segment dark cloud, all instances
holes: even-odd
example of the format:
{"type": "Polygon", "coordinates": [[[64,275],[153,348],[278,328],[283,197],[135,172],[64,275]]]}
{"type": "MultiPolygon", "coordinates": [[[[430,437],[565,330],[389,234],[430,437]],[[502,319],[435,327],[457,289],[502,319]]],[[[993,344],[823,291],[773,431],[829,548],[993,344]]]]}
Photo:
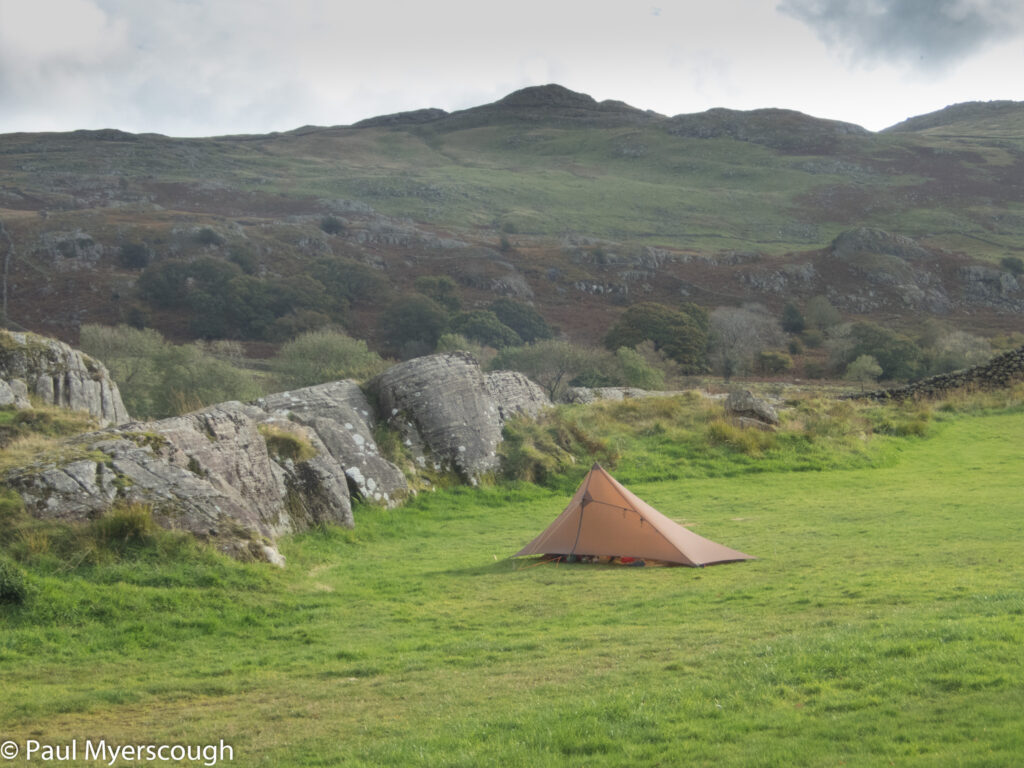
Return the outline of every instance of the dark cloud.
{"type": "Polygon", "coordinates": [[[857,62],[881,60],[893,63],[909,63],[921,69],[943,70],[980,51],[987,45],[1014,36],[1021,28],[1021,7],[1018,0],[784,0],[777,9],[809,25],[826,44],[846,50],[857,62]]]}

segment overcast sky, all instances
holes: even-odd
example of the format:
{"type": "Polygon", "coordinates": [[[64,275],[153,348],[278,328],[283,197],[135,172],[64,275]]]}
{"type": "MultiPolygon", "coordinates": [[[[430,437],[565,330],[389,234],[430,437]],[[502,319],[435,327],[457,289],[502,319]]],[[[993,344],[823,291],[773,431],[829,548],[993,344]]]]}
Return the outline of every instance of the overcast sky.
{"type": "Polygon", "coordinates": [[[0,0],[0,132],[112,127],[130,131],[195,136],[289,130],[306,124],[345,125],[370,116],[427,107],[454,110],[491,102],[518,88],[555,82],[601,99],[617,99],[669,115],[702,111],[715,106],[735,108],[784,107],[877,129],[950,104],[967,100],[1024,99],[1024,3],[1019,0],[718,0],[522,0],[500,3],[460,0],[351,2],[324,0],[0,0]]]}

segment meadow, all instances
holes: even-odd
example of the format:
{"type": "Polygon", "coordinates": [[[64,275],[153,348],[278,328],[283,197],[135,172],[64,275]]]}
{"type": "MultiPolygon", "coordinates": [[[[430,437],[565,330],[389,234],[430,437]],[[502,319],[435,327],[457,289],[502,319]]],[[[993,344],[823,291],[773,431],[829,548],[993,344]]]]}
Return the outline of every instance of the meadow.
{"type": "Polygon", "coordinates": [[[876,430],[863,449],[833,452],[831,461],[810,461],[786,441],[724,453],[728,431],[700,465],[696,449],[668,454],[673,418],[643,430],[644,438],[615,437],[619,479],[661,511],[709,538],[759,557],[754,561],[694,569],[553,564],[509,557],[559,514],[584,466],[546,487],[514,481],[425,493],[401,509],[358,508],[356,530],[316,530],[282,542],[288,569],[234,563],[172,535],[151,536],[136,548],[74,564],[49,555],[24,559],[31,594],[25,604],[0,606],[0,740],[55,742],[104,738],[113,743],[229,743],[237,766],[835,766],[1009,766],[1024,762],[1024,566],[1020,558],[1024,408],[1014,405],[936,408],[921,429],[876,430]]]}

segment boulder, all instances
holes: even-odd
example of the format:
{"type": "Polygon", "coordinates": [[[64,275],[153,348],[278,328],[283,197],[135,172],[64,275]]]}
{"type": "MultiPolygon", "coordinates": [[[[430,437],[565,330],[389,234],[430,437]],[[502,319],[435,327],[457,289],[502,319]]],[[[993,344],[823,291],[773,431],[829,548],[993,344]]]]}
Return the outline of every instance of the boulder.
{"type": "Polygon", "coordinates": [[[23,393],[20,402],[27,400],[24,395],[30,392],[50,404],[75,410],[86,411],[103,426],[124,424],[129,421],[129,416],[124,406],[117,386],[101,363],[61,342],[27,333],[0,332],[0,378],[11,389],[17,403],[19,393],[23,393]]]}
{"type": "Polygon", "coordinates": [[[475,359],[464,351],[417,358],[394,366],[369,381],[368,388],[377,401],[380,413],[391,427],[399,431],[405,443],[421,466],[430,466],[439,471],[454,471],[471,484],[476,484],[482,475],[498,467],[497,449],[504,420],[519,412],[534,412],[548,402],[542,391],[526,378],[508,372],[492,376],[489,383],[475,359]]]}
{"type": "Polygon", "coordinates": [[[745,390],[730,393],[725,404],[726,411],[738,419],[741,425],[752,426],[744,421],[750,420],[769,425],[778,425],[779,421],[777,413],[773,407],[763,400],[753,395],[750,391],[745,390]]]}
{"type": "Polygon", "coordinates": [[[545,408],[550,406],[551,402],[544,390],[522,373],[514,371],[496,371],[485,374],[484,382],[488,392],[497,406],[499,418],[502,423],[518,415],[526,415],[534,418],[545,408]]]}

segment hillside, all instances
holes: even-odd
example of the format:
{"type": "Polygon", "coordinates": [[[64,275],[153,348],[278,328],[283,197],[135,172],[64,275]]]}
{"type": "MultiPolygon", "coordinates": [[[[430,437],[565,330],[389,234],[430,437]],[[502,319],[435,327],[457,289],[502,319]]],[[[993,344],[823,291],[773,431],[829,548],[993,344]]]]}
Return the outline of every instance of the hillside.
{"type": "Polygon", "coordinates": [[[880,132],[783,110],[715,111],[667,117],[614,101],[601,102],[554,85],[522,90],[497,102],[453,113],[428,109],[368,119],[351,126],[301,128],[287,133],[183,139],[109,131],[0,135],[0,250],[7,262],[7,314],[13,324],[75,342],[82,322],[145,324],[176,338],[225,335],[271,342],[330,318],[375,343],[382,307],[424,275],[449,275],[457,281],[463,308],[483,307],[501,295],[528,302],[575,341],[595,342],[628,303],[694,301],[710,309],[757,300],[777,312],[784,303],[824,295],[846,315],[913,325],[928,315],[942,316],[981,334],[1018,330],[1024,289],[1000,261],[1024,253],[1024,105],[1012,102],[954,107],[880,132]],[[262,325],[196,327],[198,299],[187,306],[139,289],[140,278],[167,263],[206,259],[227,265],[224,272],[268,318],[262,325]],[[339,277],[357,273],[379,278],[373,291],[339,277]]]}

